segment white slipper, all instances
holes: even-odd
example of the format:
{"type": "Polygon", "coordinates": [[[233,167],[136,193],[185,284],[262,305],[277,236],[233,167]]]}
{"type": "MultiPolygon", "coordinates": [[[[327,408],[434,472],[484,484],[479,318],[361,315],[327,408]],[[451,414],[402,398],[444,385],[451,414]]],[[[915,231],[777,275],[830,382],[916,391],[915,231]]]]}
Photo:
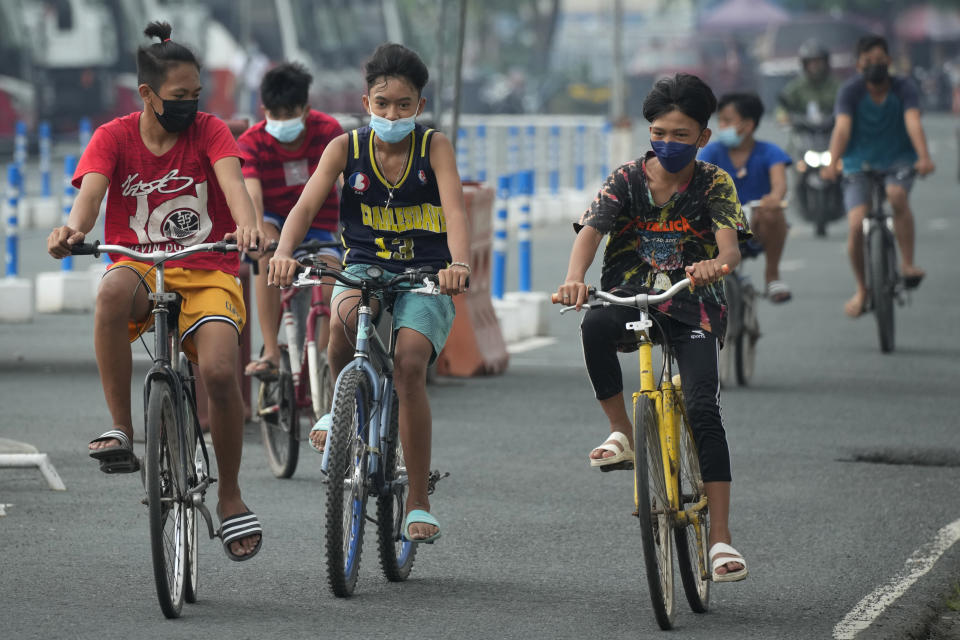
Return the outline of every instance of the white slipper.
{"type": "Polygon", "coordinates": [[[617,431],[611,433],[605,442],[591,451],[598,449],[614,453],[615,455],[598,459],[590,458],[590,465],[593,467],[601,467],[621,463],[627,461],[633,461],[634,453],[629,445],[629,441],[626,435],[617,431]]]}
{"type": "Polygon", "coordinates": [[[715,582],[733,582],[742,580],[746,578],[748,574],[747,565],[743,557],[736,549],[729,545],[719,541],[710,548],[709,554],[712,570],[712,580],[715,582]],[[718,574],[716,569],[730,562],[740,563],[743,567],[741,570],[718,574]],[[720,553],[731,554],[723,557],[716,557],[720,553]]]}

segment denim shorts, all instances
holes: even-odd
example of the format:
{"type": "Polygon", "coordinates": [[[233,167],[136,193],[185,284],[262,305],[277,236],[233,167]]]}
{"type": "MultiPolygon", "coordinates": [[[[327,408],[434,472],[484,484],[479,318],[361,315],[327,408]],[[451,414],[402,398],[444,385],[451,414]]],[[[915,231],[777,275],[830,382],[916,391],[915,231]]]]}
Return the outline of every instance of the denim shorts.
{"type": "MultiPolygon", "coordinates": [[[[433,353],[430,360],[432,364],[442,350],[450,332],[455,314],[455,306],[450,295],[428,295],[413,293],[398,293],[395,298],[392,314],[393,330],[394,334],[401,328],[409,328],[425,336],[433,346],[433,353]]],[[[350,264],[342,272],[357,278],[367,278],[366,271],[370,265],[366,264],[350,264]]],[[[338,282],[334,288],[331,300],[335,301],[340,294],[353,290],[338,282]]],[[[359,298],[349,298],[343,303],[350,309],[359,302],[359,298]]],[[[380,281],[388,280],[398,274],[385,271],[380,281]]],[[[347,308],[342,311],[332,310],[345,318],[347,308]]]]}
{"type": "MultiPolygon", "coordinates": [[[[309,240],[315,240],[323,242],[328,242],[337,241],[338,239],[334,233],[326,230],[310,227],[307,232],[304,241],[309,240]]],[[[281,230],[286,218],[270,212],[264,211],[263,216],[264,221],[273,225],[279,230],[281,230]]],[[[341,262],[343,255],[343,247],[324,247],[317,252],[318,255],[326,255],[331,256],[341,262]]],[[[294,258],[300,257],[296,251],[294,258]]]]}
{"type": "MultiPolygon", "coordinates": [[[[861,205],[869,205],[871,197],[871,182],[863,172],[856,172],[843,176],[843,191],[844,205],[847,211],[861,205]]],[[[902,186],[909,195],[914,180],[913,176],[898,179],[896,173],[913,165],[895,165],[888,169],[889,173],[885,177],[886,186],[895,185],[902,186]]]]}

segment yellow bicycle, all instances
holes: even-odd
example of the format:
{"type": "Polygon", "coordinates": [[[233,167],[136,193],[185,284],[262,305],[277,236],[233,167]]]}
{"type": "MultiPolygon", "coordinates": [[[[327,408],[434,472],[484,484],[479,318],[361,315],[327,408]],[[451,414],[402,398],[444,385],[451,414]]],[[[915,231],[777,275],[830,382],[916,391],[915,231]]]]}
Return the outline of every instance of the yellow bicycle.
{"type": "MultiPolygon", "coordinates": [[[[627,329],[635,332],[639,345],[640,389],[633,394],[634,484],[635,516],[639,519],[647,579],[655,616],[660,627],[665,630],[672,629],[675,613],[674,584],[674,555],[688,603],[695,613],[707,612],[711,577],[708,559],[709,514],[700,471],[699,458],[685,408],[679,375],[673,375],[673,359],[666,345],[661,345],[663,359],[659,385],[654,376],[653,341],[648,330],[653,326],[648,306],[666,301],[692,284],[685,278],[661,294],[621,297],[591,288],[590,299],[599,301],[581,307],[617,305],[639,308],[640,319],[626,324],[627,329]]],[[[576,308],[564,307],[562,313],[576,308]]]]}

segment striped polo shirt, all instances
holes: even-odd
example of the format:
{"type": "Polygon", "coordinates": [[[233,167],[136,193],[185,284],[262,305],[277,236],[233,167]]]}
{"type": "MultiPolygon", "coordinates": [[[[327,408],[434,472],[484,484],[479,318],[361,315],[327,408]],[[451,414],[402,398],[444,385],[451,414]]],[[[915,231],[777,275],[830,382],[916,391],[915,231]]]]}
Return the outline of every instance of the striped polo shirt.
{"type": "MultiPolygon", "coordinates": [[[[306,137],[298,149],[291,151],[284,149],[276,139],[265,131],[266,121],[259,122],[243,133],[237,141],[244,161],[243,178],[257,178],[262,185],[264,211],[285,218],[296,203],[307,181],[314,171],[325,148],[332,140],[344,132],[336,119],[319,111],[311,110],[306,119],[306,137]]],[[[336,232],[338,225],[338,196],[334,188],[317,213],[311,227],[336,232]]]]}

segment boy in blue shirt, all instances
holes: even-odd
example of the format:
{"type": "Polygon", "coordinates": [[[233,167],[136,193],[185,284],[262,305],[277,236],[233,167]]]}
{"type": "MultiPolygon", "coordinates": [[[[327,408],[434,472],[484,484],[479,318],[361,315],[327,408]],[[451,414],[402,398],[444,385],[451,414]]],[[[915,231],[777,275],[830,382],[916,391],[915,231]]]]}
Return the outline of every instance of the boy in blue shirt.
{"type": "Polygon", "coordinates": [[[752,210],[750,225],[758,244],[752,240],[740,250],[746,255],[755,255],[763,250],[766,254],[765,280],[767,297],[774,303],[784,303],[792,298],[789,286],[780,279],[779,266],[787,234],[787,227],[782,202],[787,191],[786,168],[791,162],[789,155],[773,143],[757,140],[754,135],[764,111],[760,98],[754,93],[731,93],[722,96],[718,102],[717,122],[719,127],[712,137],[715,141],[708,144],[700,152],[699,159],[717,165],[732,176],[740,203],[759,202],[752,210]]]}

